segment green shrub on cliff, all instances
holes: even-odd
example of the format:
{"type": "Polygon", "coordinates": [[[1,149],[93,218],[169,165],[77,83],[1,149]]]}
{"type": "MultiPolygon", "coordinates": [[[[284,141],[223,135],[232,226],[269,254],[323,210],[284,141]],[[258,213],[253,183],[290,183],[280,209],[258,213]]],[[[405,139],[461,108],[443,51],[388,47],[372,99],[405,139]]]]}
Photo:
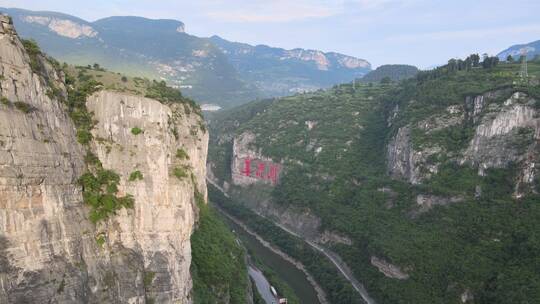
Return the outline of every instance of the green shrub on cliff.
{"type": "Polygon", "coordinates": [[[183,179],[188,177],[189,175],[189,167],[187,166],[182,166],[180,167],[175,167],[173,170],[173,175],[180,180],[184,180],[183,179]]]}
{"type": "Polygon", "coordinates": [[[130,175],[128,180],[130,181],[143,180],[143,174],[138,170],[133,172],[130,175]]]}
{"type": "Polygon", "coordinates": [[[30,58],[30,66],[32,70],[34,73],[38,73],[41,69],[41,65],[39,61],[39,56],[42,55],[41,51],[38,45],[35,40],[29,39],[30,40],[24,39],[21,40],[21,41],[26,51],[30,58]]]}
{"type": "Polygon", "coordinates": [[[189,159],[189,155],[187,153],[184,149],[180,148],[181,149],[177,149],[175,157],[181,160],[184,160],[189,159]]]}
{"type": "Polygon", "coordinates": [[[131,129],[131,133],[134,135],[138,135],[144,132],[143,131],[142,129],[138,127],[135,127],[131,129]]]}
{"type": "Polygon", "coordinates": [[[7,97],[3,96],[1,97],[0,98],[0,103],[2,103],[4,105],[10,105],[11,103],[9,99],[7,97]]]}
{"type": "Polygon", "coordinates": [[[24,113],[27,114],[33,111],[34,109],[30,104],[23,102],[18,101],[14,103],[15,107],[15,108],[24,113]]]}
{"type": "Polygon", "coordinates": [[[118,191],[118,186],[120,178],[116,173],[110,170],[99,169],[95,173],[87,172],[79,178],[79,183],[83,189],[83,201],[91,208],[89,218],[94,224],[107,219],[111,216],[116,214],[117,211],[123,208],[133,208],[134,200],[132,196],[128,195],[121,197],[116,196],[118,191]]]}

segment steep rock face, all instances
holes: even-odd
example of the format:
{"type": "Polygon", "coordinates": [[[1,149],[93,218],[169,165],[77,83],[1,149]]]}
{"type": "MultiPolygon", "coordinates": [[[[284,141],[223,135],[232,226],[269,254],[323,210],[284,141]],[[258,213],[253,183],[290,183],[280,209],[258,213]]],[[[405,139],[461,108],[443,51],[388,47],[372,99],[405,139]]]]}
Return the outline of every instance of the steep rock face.
{"type": "Polygon", "coordinates": [[[133,211],[123,209],[104,230],[109,243],[140,251],[146,272],[153,274],[155,284],[146,292],[159,303],[180,301],[188,297],[191,287],[189,271],[191,257],[189,241],[196,217],[192,203],[196,189],[206,196],[205,169],[208,135],[190,134],[193,126],[198,127],[200,117],[186,114],[181,106],[166,106],[154,100],[138,96],[132,96],[114,92],[102,91],[89,97],[87,104],[89,111],[93,112],[98,123],[93,130],[93,134],[96,139],[96,153],[105,168],[115,170],[122,178],[119,188],[120,192],[132,194],[135,199],[135,207],[133,211]],[[193,184],[190,175],[180,180],[172,174],[175,168],[184,168],[193,173],[193,184]],[[143,180],[129,181],[129,176],[136,171],[142,172],[143,180]],[[184,150],[189,155],[189,159],[180,159],[176,157],[177,150],[184,150]],[[143,132],[137,135],[132,134],[132,128],[141,128],[143,132]],[[176,129],[177,136],[171,131],[176,129]]]}
{"type": "Polygon", "coordinates": [[[437,173],[438,167],[434,165],[427,164],[428,157],[441,151],[441,148],[437,146],[429,147],[424,148],[418,151],[414,150],[411,140],[411,130],[410,126],[404,126],[406,127],[399,128],[397,133],[388,144],[387,151],[387,169],[390,175],[394,178],[404,179],[413,184],[417,184],[421,183],[423,179],[429,178],[431,174],[437,173]]]}
{"type": "Polygon", "coordinates": [[[44,16],[32,16],[30,15],[23,18],[24,21],[30,23],[34,23],[46,26],[52,31],[56,33],[61,36],[67,37],[73,39],[84,37],[96,37],[99,33],[89,25],[77,23],[71,20],[65,19],[56,18],[44,16]]]}
{"type": "Polygon", "coordinates": [[[281,165],[273,162],[271,158],[266,157],[252,147],[255,139],[255,134],[248,132],[244,132],[233,139],[233,157],[231,165],[231,169],[232,181],[234,185],[245,186],[255,184],[265,184],[270,185],[275,184],[282,169],[281,165]],[[271,168],[275,168],[272,174],[276,176],[270,176],[271,172],[270,173],[271,168]]]}
{"type": "Polygon", "coordinates": [[[471,141],[464,155],[463,162],[469,162],[479,166],[479,174],[483,174],[484,170],[490,168],[498,168],[507,166],[511,162],[516,162],[521,160],[524,156],[523,151],[519,151],[519,147],[514,140],[520,127],[525,133],[529,128],[530,134],[530,142],[524,142],[524,144],[529,144],[533,143],[532,139],[540,139],[540,120],[537,116],[537,112],[532,106],[536,101],[530,99],[525,95],[520,93],[516,93],[499,108],[495,108],[484,116],[480,124],[476,129],[474,137],[471,141]]]}
{"type": "Polygon", "coordinates": [[[412,182],[412,181],[416,179],[413,174],[414,170],[412,162],[412,156],[414,152],[411,145],[410,140],[411,132],[409,127],[403,127],[398,130],[396,135],[388,145],[387,157],[388,161],[388,170],[391,176],[395,178],[405,177],[412,182]]]}
{"type": "Polygon", "coordinates": [[[514,195],[518,198],[531,189],[535,191],[531,186],[537,174],[540,156],[538,146],[540,138],[540,120],[538,110],[536,105],[537,101],[522,93],[516,92],[501,105],[492,104],[488,107],[475,130],[475,134],[464,153],[460,163],[467,163],[477,166],[479,175],[485,175],[486,170],[492,168],[505,168],[512,164],[517,165],[520,172],[516,182],[514,195]]]}
{"type": "Polygon", "coordinates": [[[95,225],[88,221],[88,208],[82,203],[82,190],[77,180],[86,170],[84,162],[85,149],[77,143],[76,130],[62,103],[49,90],[53,84],[65,97],[62,74],[56,72],[48,62],[41,57],[37,58],[42,71],[37,75],[29,65],[33,60],[26,54],[7,17],[1,16],[0,21],[0,78],[2,101],[0,105],[0,303],[146,303],[151,300],[161,303],[190,303],[191,280],[189,275],[190,257],[190,236],[196,216],[194,204],[194,185],[206,197],[205,170],[207,135],[192,127],[202,119],[197,115],[184,113],[182,105],[165,106],[154,100],[110,92],[98,92],[88,100],[88,106],[95,114],[96,126],[94,130],[95,140],[89,147],[100,159],[106,169],[114,169],[121,177],[119,194],[133,194],[135,201],[134,210],[123,209],[110,219],[95,225]],[[193,173],[193,179],[179,180],[169,174],[178,165],[193,173]],[[132,170],[139,170],[144,176],[143,180],[128,182],[132,170]],[[136,124],[145,132],[135,137],[128,126],[136,124]],[[177,159],[175,155],[178,148],[184,149],[190,159],[177,159]],[[101,247],[95,240],[102,236],[106,241],[101,247]]]}
{"type": "MultiPolygon", "coordinates": [[[[0,105],[0,252],[2,263],[0,267],[0,303],[18,303],[26,301],[36,303],[47,303],[52,299],[62,303],[82,301],[90,291],[88,287],[88,275],[75,266],[84,264],[81,255],[93,256],[97,254],[92,236],[82,232],[93,228],[85,219],[86,212],[81,204],[81,190],[76,181],[84,169],[82,148],[76,144],[75,127],[58,102],[47,96],[44,79],[31,71],[29,58],[6,16],[1,16],[0,53],[1,92],[3,101],[0,105]],[[30,110],[26,113],[15,106],[15,102],[24,102],[30,110]],[[64,292],[57,292],[62,283],[64,292]]],[[[45,63],[46,71],[53,76],[52,81],[59,85],[60,77],[45,63]]]]}
{"type": "Polygon", "coordinates": [[[390,141],[387,148],[387,168],[390,175],[394,178],[404,179],[413,184],[420,184],[438,171],[438,163],[429,161],[430,156],[434,156],[445,153],[452,159],[462,165],[467,164],[477,167],[479,175],[485,175],[486,170],[492,168],[507,168],[511,163],[520,166],[521,173],[516,185],[516,196],[521,196],[524,187],[533,182],[538,165],[538,140],[540,136],[540,121],[536,105],[537,101],[523,93],[517,92],[505,100],[499,101],[505,94],[505,90],[499,90],[472,97],[467,97],[463,106],[455,105],[448,107],[445,112],[428,118],[413,125],[427,136],[450,127],[469,124],[474,127],[474,134],[468,145],[450,154],[444,148],[432,143],[426,146],[414,147],[412,143],[412,128],[410,124],[399,128],[396,134],[390,141]]]}

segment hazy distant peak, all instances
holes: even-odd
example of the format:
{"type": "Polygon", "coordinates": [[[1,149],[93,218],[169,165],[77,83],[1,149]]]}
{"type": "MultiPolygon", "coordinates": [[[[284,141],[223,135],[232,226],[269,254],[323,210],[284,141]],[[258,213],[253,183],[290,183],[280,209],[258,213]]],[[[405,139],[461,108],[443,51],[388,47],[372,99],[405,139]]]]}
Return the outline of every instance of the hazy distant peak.
{"type": "Polygon", "coordinates": [[[121,29],[141,30],[148,31],[157,31],[155,32],[167,31],[168,32],[173,31],[181,33],[185,33],[185,24],[179,20],[169,19],[151,19],[143,17],[135,16],[112,16],[95,21],[93,24],[103,27],[121,29]]]}
{"type": "MultiPolygon", "coordinates": [[[[31,11],[20,9],[9,9],[9,13],[15,18],[21,19],[19,21],[38,26],[42,26],[48,28],[48,30],[61,36],[73,39],[89,37],[91,38],[98,35],[98,31],[92,27],[92,25],[86,21],[79,18],[64,14],[55,12],[41,11],[31,11]]],[[[8,9],[0,8],[0,11],[5,11],[8,9]]]]}
{"type": "Polygon", "coordinates": [[[229,41],[219,36],[215,35],[208,38],[213,42],[225,53],[231,55],[245,56],[257,53],[261,56],[266,57],[274,57],[282,61],[289,60],[299,60],[305,62],[311,62],[315,64],[318,70],[326,71],[332,68],[359,69],[365,69],[370,70],[371,64],[366,60],[334,52],[325,52],[318,50],[296,48],[288,50],[281,48],[271,47],[267,45],[260,44],[254,46],[249,44],[229,41]]]}
{"type": "Polygon", "coordinates": [[[92,27],[88,25],[75,22],[71,20],[47,16],[31,15],[21,16],[21,18],[24,22],[37,24],[48,27],[50,31],[57,33],[58,35],[70,38],[75,39],[83,37],[94,37],[98,35],[98,32],[92,27]]]}
{"type": "Polygon", "coordinates": [[[527,59],[531,59],[540,54],[540,39],[526,44],[520,44],[514,45],[501,52],[497,56],[502,60],[506,60],[509,55],[515,59],[519,59],[523,54],[527,54],[527,59]]]}

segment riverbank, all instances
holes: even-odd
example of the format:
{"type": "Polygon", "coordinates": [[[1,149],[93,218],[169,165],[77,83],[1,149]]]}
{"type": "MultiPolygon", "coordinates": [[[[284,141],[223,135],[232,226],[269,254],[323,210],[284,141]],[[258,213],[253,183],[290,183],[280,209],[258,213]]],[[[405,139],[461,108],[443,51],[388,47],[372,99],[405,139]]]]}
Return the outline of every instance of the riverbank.
{"type": "MultiPolygon", "coordinates": [[[[337,253],[297,234],[281,224],[266,218],[266,217],[254,211],[251,211],[255,214],[270,221],[275,225],[291,235],[300,239],[312,248],[325,256],[335,267],[339,272],[351,285],[354,289],[361,297],[366,304],[376,304],[375,300],[370,297],[364,285],[355,278],[353,272],[337,253]]],[[[225,190],[212,180],[207,178],[208,182],[224,196],[228,199],[230,199],[229,195],[225,191],[225,190]]]]}
{"type": "Polygon", "coordinates": [[[326,299],[326,295],[323,289],[315,280],[313,276],[309,273],[304,265],[300,262],[291,257],[279,249],[268,242],[264,239],[258,234],[253,231],[238,219],[232,215],[227,212],[217,204],[213,204],[213,207],[217,210],[223,215],[240,227],[255,238],[260,244],[279,256],[286,261],[290,263],[299,270],[303,272],[305,276],[317,294],[317,298],[321,304],[329,304],[330,302],[326,299]]]}
{"type": "Polygon", "coordinates": [[[289,229],[278,223],[274,222],[274,224],[282,229],[287,232],[293,235],[303,239],[306,243],[316,250],[324,254],[336,267],[346,279],[350,282],[353,287],[361,296],[367,304],[376,304],[374,300],[368,295],[367,291],[363,285],[355,278],[351,270],[341,258],[338,254],[311,241],[303,238],[299,235],[289,229]]]}

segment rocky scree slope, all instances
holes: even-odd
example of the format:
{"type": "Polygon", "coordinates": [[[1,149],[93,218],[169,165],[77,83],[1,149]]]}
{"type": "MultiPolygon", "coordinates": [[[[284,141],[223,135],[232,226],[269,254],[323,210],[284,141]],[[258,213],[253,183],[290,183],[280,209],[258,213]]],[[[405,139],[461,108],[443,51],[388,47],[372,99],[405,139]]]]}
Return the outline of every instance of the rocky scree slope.
{"type": "Polygon", "coordinates": [[[1,16],[0,43],[1,102],[0,113],[0,303],[187,303],[191,302],[190,239],[197,216],[194,200],[195,195],[206,197],[205,168],[208,134],[200,128],[202,117],[187,103],[164,103],[144,97],[102,90],[97,86],[90,89],[75,88],[73,82],[67,82],[57,63],[41,54],[34,44],[20,41],[8,16],[1,16]],[[175,168],[182,168],[187,176],[175,176],[175,168]],[[175,157],[180,149],[190,158],[175,157]],[[80,123],[91,116],[91,124],[80,123]]]}
{"type": "Polygon", "coordinates": [[[531,265],[538,265],[538,237],[540,189],[539,167],[540,109],[539,63],[530,61],[530,79],[519,77],[520,64],[505,63],[491,68],[474,67],[456,71],[445,66],[399,83],[381,84],[342,85],[326,91],[255,102],[219,114],[210,119],[211,140],[208,167],[208,175],[227,191],[235,201],[305,237],[322,244],[339,254],[378,303],[508,303],[540,299],[537,271],[531,265]],[[279,181],[274,184],[256,175],[258,163],[280,165],[279,181]],[[245,164],[246,157],[254,170],[246,177],[245,164]]]}

